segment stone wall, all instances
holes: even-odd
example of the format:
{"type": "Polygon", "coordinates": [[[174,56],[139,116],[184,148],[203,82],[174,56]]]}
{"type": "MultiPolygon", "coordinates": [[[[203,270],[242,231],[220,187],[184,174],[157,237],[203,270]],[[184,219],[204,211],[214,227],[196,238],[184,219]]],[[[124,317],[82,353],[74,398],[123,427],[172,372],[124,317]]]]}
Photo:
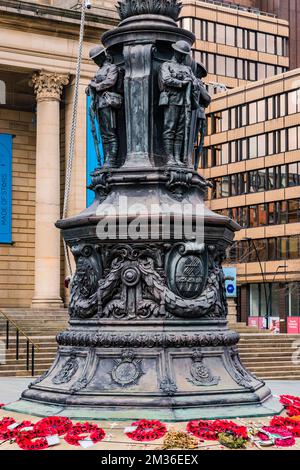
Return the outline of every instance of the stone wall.
{"type": "Polygon", "coordinates": [[[35,210],[35,162],[36,142],[35,119],[34,113],[17,111],[0,108],[0,133],[11,133],[16,136],[13,142],[13,210],[12,229],[14,246],[0,245],[0,307],[29,307],[33,296],[34,282],[34,258],[35,210]]]}

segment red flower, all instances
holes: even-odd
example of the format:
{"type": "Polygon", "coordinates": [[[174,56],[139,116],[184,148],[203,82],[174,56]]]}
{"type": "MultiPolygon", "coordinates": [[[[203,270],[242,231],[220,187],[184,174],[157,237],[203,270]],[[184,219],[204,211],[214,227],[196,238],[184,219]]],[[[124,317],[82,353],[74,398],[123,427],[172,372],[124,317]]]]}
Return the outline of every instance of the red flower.
{"type": "Polygon", "coordinates": [[[142,420],[132,423],[132,427],[138,427],[135,431],[126,434],[129,438],[135,441],[153,441],[161,438],[167,433],[167,429],[164,424],[157,420],[142,420]]]}
{"type": "Polygon", "coordinates": [[[80,446],[79,441],[83,440],[89,437],[93,442],[95,444],[103,440],[105,436],[105,433],[103,429],[96,425],[91,424],[87,423],[77,423],[71,427],[65,437],[65,441],[71,445],[80,446]]]}

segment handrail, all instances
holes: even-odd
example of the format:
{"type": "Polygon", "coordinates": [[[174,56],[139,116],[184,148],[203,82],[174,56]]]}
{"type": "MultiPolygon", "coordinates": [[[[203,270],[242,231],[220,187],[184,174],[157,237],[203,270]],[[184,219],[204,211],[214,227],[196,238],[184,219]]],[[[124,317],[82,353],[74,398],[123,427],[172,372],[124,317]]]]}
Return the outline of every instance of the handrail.
{"type": "Polygon", "coordinates": [[[37,351],[41,350],[40,349],[38,345],[29,337],[28,336],[21,327],[19,327],[17,323],[6,314],[0,309],[0,313],[8,322],[13,324],[17,331],[23,335],[29,342],[32,346],[34,346],[37,351]]]}
{"type": "Polygon", "coordinates": [[[20,344],[20,333],[26,340],[26,368],[28,372],[30,369],[30,344],[31,346],[31,375],[34,376],[35,374],[35,352],[40,350],[39,346],[27,335],[19,325],[4,312],[0,309],[0,313],[6,322],[6,350],[9,350],[10,344],[10,324],[14,327],[16,331],[16,342],[15,346],[16,354],[16,361],[19,361],[20,357],[19,358],[20,344]]]}

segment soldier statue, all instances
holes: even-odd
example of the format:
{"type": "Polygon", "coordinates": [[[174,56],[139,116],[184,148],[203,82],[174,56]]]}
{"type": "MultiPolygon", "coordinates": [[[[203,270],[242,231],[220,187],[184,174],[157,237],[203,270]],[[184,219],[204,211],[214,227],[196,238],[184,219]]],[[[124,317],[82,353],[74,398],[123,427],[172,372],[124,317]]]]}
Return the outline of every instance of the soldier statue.
{"type": "Polygon", "coordinates": [[[123,99],[121,95],[118,93],[119,75],[118,67],[112,63],[112,58],[102,46],[96,46],[90,52],[90,57],[99,68],[95,76],[88,87],[88,93],[91,97],[91,103],[90,112],[92,123],[92,128],[97,155],[99,160],[99,142],[97,138],[97,133],[93,122],[95,117],[98,122],[103,145],[104,155],[104,167],[118,167],[118,156],[119,140],[117,130],[117,110],[121,108],[123,99]]]}
{"type": "Polygon", "coordinates": [[[172,60],[162,64],[159,75],[159,87],[161,92],[159,105],[164,107],[164,116],[163,139],[164,149],[168,159],[168,164],[184,165],[186,156],[186,152],[185,148],[188,141],[191,125],[192,95],[195,77],[190,66],[186,65],[187,60],[191,54],[191,47],[187,42],[181,40],[172,45],[174,51],[174,55],[172,60]]]}
{"type": "Polygon", "coordinates": [[[196,66],[196,78],[194,86],[194,97],[195,101],[199,103],[199,106],[197,112],[196,128],[195,135],[195,144],[196,148],[195,157],[195,170],[198,170],[200,161],[201,154],[202,152],[207,129],[206,120],[205,109],[210,105],[211,101],[211,97],[207,91],[203,82],[202,79],[207,76],[207,71],[203,64],[197,63],[196,66]]]}

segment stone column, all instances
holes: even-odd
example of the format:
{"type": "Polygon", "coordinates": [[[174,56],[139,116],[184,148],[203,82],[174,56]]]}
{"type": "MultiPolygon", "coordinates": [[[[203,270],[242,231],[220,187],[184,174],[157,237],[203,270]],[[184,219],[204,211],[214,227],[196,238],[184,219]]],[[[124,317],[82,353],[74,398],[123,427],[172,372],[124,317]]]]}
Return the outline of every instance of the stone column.
{"type": "Polygon", "coordinates": [[[37,138],[36,161],[36,212],[35,243],[35,292],[32,304],[32,308],[56,308],[63,305],[60,295],[61,286],[60,273],[60,233],[54,224],[61,217],[60,202],[60,101],[63,86],[68,84],[68,77],[49,72],[40,72],[33,75],[32,82],[37,100],[37,138]]]}

